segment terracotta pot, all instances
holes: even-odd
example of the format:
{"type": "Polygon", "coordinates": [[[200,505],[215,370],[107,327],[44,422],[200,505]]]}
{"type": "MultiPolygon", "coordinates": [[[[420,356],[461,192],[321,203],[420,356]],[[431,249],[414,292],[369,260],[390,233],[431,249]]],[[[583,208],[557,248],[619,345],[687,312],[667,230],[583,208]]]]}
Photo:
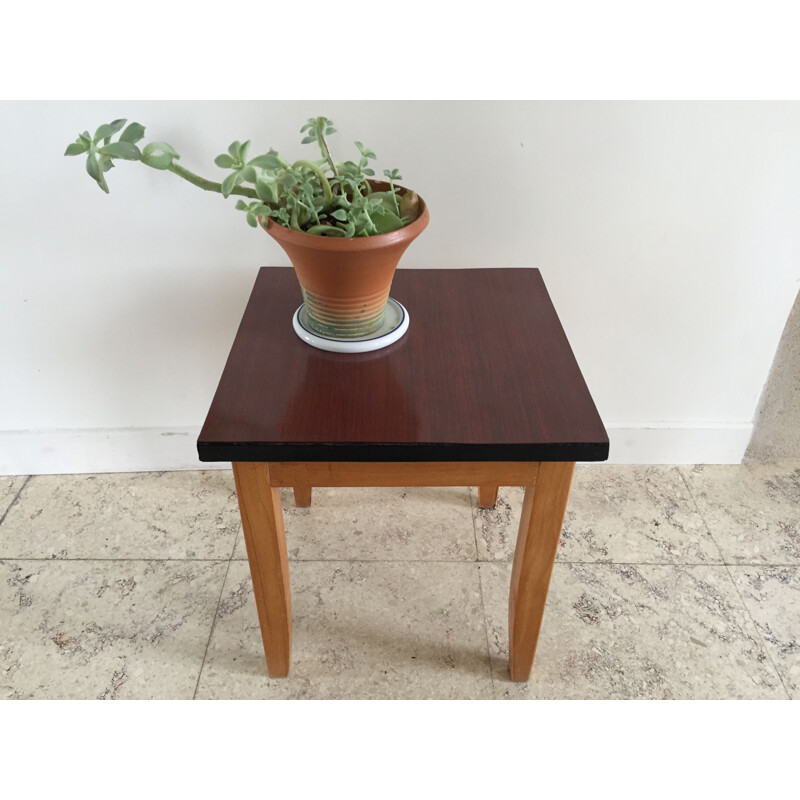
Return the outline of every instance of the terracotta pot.
{"type": "MultiPolygon", "coordinates": [[[[381,327],[395,270],[404,251],[428,224],[429,214],[424,201],[420,197],[420,213],[415,221],[396,231],[367,237],[339,238],[313,235],[283,227],[270,218],[260,217],[261,224],[286,252],[296,272],[308,315],[308,325],[325,337],[352,338],[370,334],[381,327]]],[[[387,182],[369,181],[376,192],[390,189],[387,182]]],[[[408,190],[396,185],[402,195],[408,190]]]]}

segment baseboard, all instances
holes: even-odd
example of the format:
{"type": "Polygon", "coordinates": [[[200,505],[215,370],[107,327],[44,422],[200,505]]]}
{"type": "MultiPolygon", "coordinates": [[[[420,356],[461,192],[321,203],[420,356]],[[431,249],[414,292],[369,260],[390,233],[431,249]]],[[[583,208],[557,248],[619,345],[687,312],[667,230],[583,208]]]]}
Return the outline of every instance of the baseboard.
{"type": "Polygon", "coordinates": [[[740,464],[752,435],[753,423],[638,423],[634,424],[606,424],[610,443],[609,463],[623,464],[740,464]]]}
{"type": "MultiPolygon", "coordinates": [[[[58,474],[190,470],[226,468],[227,464],[202,463],[197,458],[196,445],[199,427],[166,428],[113,429],[0,432],[0,475],[58,474]]],[[[655,464],[740,463],[750,438],[753,424],[607,424],[610,441],[610,464],[655,464]]]]}
{"type": "Polygon", "coordinates": [[[225,464],[203,464],[197,457],[196,443],[200,427],[147,428],[31,431],[0,432],[0,475],[98,473],[213,469],[230,466],[225,464]]]}

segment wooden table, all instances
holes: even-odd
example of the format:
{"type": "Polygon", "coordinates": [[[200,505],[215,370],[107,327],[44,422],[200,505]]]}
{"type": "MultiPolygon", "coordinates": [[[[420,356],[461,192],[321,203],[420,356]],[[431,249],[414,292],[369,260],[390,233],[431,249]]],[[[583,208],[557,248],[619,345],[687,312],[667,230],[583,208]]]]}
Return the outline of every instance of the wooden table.
{"type": "Polygon", "coordinates": [[[292,616],[288,558],[279,487],[293,487],[297,505],[310,505],[312,487],[369,486],[478,486],[480,506],[494,506],[499,485],[526,486],[512,572],[509,605],[509,668],[513,681],[529,679],[575,463],[607,459],[608,437],[537,269],[398,270],[391,294],[409,310],[410,329],[403,339],[383,350],[355,356],[322,352],[302,342],[292,330],[291,318],[302,299],[292,268],[261,268],[198,442],[199,460],[232,462],[268,671],[273,678],[289,674],[292,616]]]}

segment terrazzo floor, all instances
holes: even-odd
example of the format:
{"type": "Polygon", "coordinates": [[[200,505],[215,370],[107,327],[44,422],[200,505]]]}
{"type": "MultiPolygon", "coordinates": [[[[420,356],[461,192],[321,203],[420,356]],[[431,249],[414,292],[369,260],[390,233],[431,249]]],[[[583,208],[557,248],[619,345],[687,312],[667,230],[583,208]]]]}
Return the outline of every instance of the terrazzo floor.
{"type": "Polygon", "coordinates": [[[61,698],[266,699],[277,698],[628,699],[800,699],[800,461],[726,466],[649,467],[582,465],[577,467],[532,676],[528,683],[511,683],[507,671],[507,599],[512,557],[523,493],[518,487],[502,488],[495,509],[478,509],[476,488],[366,489],[315,489],[311,508],[295,509],[290,490],[283,495],[291,574],[294,620],[292,669],[287,680],[267,677],[231,471],[0,477],[0,698],[61,698]]]}

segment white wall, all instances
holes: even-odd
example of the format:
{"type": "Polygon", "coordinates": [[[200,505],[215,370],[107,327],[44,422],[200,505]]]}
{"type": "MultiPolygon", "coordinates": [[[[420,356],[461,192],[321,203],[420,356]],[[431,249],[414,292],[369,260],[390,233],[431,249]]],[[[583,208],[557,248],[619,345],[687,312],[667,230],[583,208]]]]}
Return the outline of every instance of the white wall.
{"type": "Polygon", "coordinates": [[[299,143],[299,128],[310,115],[327,114],[340,131],[330,141],[338,155],[353,157],[355,138],[376,150],[379,169],[396,166],[430,206],[431,225],[403,257],[402,268],[539,266],[612,440],[612,460],[661,463],[739,461],[747,443],[755,409],[800,278],[800,103],[528,102],[0,102],[3,169],[0,184],[0,296],[2,387],[0,394],[0,474],[198,467],[194,445],[259,265],[289,263],[272,239],[248,227],[232,202],[140,165],[122,162],[108,174],[111,196],[104,195],[85,173],[81,159],[61,156],[80,131],[121,116],[147,125],[147,140],[167,140],[182,154],[181,164],[209,177],[221,174],[212,161],[234,139],[251,138],[258,152],[273,146],[288,155],[314,152],[299,143]]]}

